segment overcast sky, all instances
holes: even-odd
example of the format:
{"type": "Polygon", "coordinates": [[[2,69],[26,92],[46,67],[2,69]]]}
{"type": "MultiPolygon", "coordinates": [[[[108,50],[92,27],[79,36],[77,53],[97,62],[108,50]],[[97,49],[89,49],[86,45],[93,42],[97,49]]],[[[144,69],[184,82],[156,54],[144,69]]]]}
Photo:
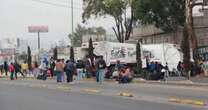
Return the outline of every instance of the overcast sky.
{"type": "MultiPolygon", "coordinates": [[[[0,0],[0,38],[7,37],[18,37],[26,39],[28,39],[30,45],[31,45],[32,49],[36,49],[37,47],[37,34],[32,33],[28,33],[27,27],[31,25],[48,25],[49,29],[49,33],[42,33],[41,36],[41,43],[42,47],[47,48],[45,47],[49,48],[55,41],[64,39],[64,40],[69,42],[67,36],[71,31],[71,0],[0,0]],[[50,4],[45,4],[45,2],[49,2],[50,4]],[[53,5],[52,4],[57,4],[57,6],[53,5]]],[[[88,22],[87,26],[102,26],[107,29],[108,32],[112,32],[113,20],[108,17],[105,19],[101,18],[96,20],[92,19],[88,22]]],[[[82,8],[82,0],[74,0],[74,24],[76,27],[76,24],[81,23],[82,19],[81,20],[82,8]]]]}
{"type": "MultiPolygon", "coordinates": [[[[59,40],[63,39],[68,40],[67,36],[71,31],[71,7],[70,9],[71,4],[71,0],[0,0],[0,38],[7,37],[19,37],[30,40],[29,44],[33,47],[31,48],[36,48],[37,40],[37,34],[32,33],[28,33],[27,27],[30,25],[48,25],[49,29],[49,33],[45,33],[41,34],[41,43],[42,47],[50,47],[51,43],[56,41],[59,40]],[[48,2],[54,4],[58,4],[58,6],[51,5],[43,3],[44,2],[48,2]],[[39,1],[44,1],[42,2],[37,2],[39,1]]],[[[106,28],[107,30],[111,31],[111,27],[113,26],[113,21],[109,18],[105,18],[107,19],[90,20],[90,22],[86,25],[91,26],[102,26],[106,28]]],[[[74,24],[76,27],[76,24],[81,23],[82,19],[81,20],[82,6],[82,0],[74,0],[74,24]]]]}

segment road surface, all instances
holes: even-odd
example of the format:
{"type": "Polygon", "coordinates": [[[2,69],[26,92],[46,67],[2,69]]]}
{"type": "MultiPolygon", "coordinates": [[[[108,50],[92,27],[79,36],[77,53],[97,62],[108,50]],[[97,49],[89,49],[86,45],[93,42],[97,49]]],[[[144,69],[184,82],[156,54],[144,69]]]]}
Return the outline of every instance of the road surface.
{"type": "Polygon", "coordinates": [[[204,100],[208,98],[208,91],[203,88],[198,88],[194,89],[192,88],[180,87],[176,88],[175,86],[167,87],[162,86],[158,85],[142,85],[144,84],[136,85],[129,85],[107,84],[99,85],[99,84],[83,82],[71,85],[67,84],[57,84],[53,81],[49,81],[43,82],[44,81],[26,80],[12,81],[8,81],[4,79],[0,79],[0,110],[207,110],[206,107],[197,106],[185,104],[179,104],[168,102],[168,98],[173,97],[179,97],[195,99],[202,99],[204,100]],[[127,98],[116,95],[118,93],[123,91],[129,91],[133,93],[135,97],[131,98],[127,98]],[[98,92],[91,93],[83,92],[84,89],[97,89],[98,92]],[[66,87],[71,88],[66,90],[66,87]]]}

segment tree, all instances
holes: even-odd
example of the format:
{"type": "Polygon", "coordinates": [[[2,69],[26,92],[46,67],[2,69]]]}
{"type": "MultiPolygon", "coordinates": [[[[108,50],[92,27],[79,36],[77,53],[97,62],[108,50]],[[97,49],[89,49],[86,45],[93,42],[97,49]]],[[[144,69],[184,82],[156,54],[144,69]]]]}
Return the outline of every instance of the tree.
{"type": "Polygon", "coordinates": [[[83,1],[84,7],[84,11],[82,16],[83,20],[83,22],[87,22],[85,21],[93,16],[98,17],[100,17],[108,15],[112,17],[113,17],[114,20],[116,25],[113,28],[113,30],[119,42],[123,43],[124,41],[129,39],[132,31],[132,27],[133,23],[135,20],[134,13],[136,4],[134,3],[137,3],[136,0],[85,0],[83,1]],[[127,16],[127,10],[130,9],[130,16],[127,16]]]}
{"type": "Polygon", "coordinates": [[[181,47],[183,55],[183,62],[185,66],[185,71],[189,79],[188,71],[189,73],[190,67],[190,42],[188,32],[188,28],[185,26],[183,30],[183,37],[182,41],[181,45],[182,43],[181,47]]]}
{"type": "Polygon", "coordinates": [[[70,60],[73,60],[74,62],[74,48],[72,47],[70,47],[70,60]]]}
{"type": "MultiPolygon", "coordinates": [[[[92,62],[93,62],[94,58],[94,54],[93,49],[94,51],[93,42],[91,38],[90,37],[89,42],[88,54],[91,61],[92,62]]],[[[93,66],[95,66],[94,64],[93,66]]],[[[94,63],[92,63],[92,64],[93,64],[94,63]]]]}
{"type": "Polygon", "coordinates": [[[96,29],[97,35],[106,35],[106,30],[102,27],[97,27],[96,29]]]}
{"type": "Polygon", "coordinates": [[[106,35],[106,30],[102,27],[91,27],[87,28],[78,24],[76,30],[75,28],[75,32],[73,34],[69,34],[68,38],[72,40],[71,41],[73,47],[80,47],[82,43],[82,39],[84,35],[106,35]]]}
{"type": "Polygon", "coordinates": [[[53,50],[53,59],[56,60],[58,59],[58,50],[56,46],[53,50]]]}
{"type": "Polygon", "coordinates": [[[30,46],[28,46],[27,49],[27,61],[29,69],[31,69],[32,65],[31,67],[32,64],[32,62],[31,51],[30,46]]]}
{"type": "Polygon", "coordinates": [[[140,75],[142,71],[140,70],[142,70],[142,66],[141,53],[141,40],[138,40],[136,48],[136,54],[137,66],[138,72],[140,75]]]}
{"type": "Polygon", "coordinates": [[[193,8],[196,6],[201,5],[199,6],[205,5],[207,4],[207,0],[203,0],[203,2],[199,2],[198,0],[185,0],[186,2],[186,25],[188,33],[189,39],[191,39],[193,58],[195,61],[195,63],[197,58],[198,60],[198,41],[194,30],[193,19],[193,8]]]}
{"type": "Polygon", "coordinates": [[[136,18],[140,20],[142,24],[152,24],[161,29],[165,32],[175,32],[177,31],[179,26],[182,26],[183,28],[185,21],[185,0],[137,0],[138,3],[136,4],[138,5],[135,10],[136,10],[136,18]]]}
{"type": "Polygon", "coordinates": [[[165,32],[172,32],[174,33],[174,37],[178,37],[177,36],[176,32],[178,31],[178,27],[184,27],[186,24],[186,26],[188,33],[188,39],[192,40],[191,41],[191,45],[194,61],[197,57],[197,49],[198,45],[197,42],[197,38],[194,31],[193,21],[193,17],[192,13],[193,11],[193,7],[197,6],[198,5],[204,5],[203,2],[199,2],[199,0],[137,0],[138,3],[136,4],[138,5],[135,10],[136,10],[136,18],[140,20],[142,23],[143,24],[152,24],[161,29],[165,32]]]}
{"type": "Polygon", "coordinates": [[[78,24],[76,30],[75,28],[75,32],[71,34],[70,33],[68,37],[71,39],[72,46],[76,47],[80,47],[82,43],[82,39],[83,35],[85,35],[87,33],[87,29],[86,28],[81,26],[81,25],[78,24]]]}
{"type": "Polygon", "coordinates": [[[27,61],[28,54],[24,51],[20,54],[18,54],[17,58],[18,60],[27,61]]]}

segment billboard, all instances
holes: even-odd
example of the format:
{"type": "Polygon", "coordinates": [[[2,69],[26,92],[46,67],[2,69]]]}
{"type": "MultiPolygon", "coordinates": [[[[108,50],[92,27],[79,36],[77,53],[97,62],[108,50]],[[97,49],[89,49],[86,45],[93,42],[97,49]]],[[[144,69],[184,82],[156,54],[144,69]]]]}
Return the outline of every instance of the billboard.
{"type": "Polygon", "coordinates": [[[37,26],[29,26],[28,28],[28,32],[32,33],[36,33],[40,32],[43,33],[47,33],[48,31],[48,26],[44,25],[41,25],[37,26]]]}

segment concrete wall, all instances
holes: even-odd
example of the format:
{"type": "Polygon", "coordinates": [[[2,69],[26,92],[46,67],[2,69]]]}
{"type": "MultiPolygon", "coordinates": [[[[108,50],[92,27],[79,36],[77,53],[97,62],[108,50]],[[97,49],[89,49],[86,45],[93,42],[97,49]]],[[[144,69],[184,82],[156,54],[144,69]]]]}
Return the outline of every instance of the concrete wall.
{"type": "MultiPolygon", "coordinates": [[[[136,40],[142,39],[143,43],[146,44],[150,44],[167,43],[171,43],[178,44],[180,45],[182,38],[183,34],[181,29],[180,28],[178,32],[174,34],[175,33],[167,33],[165,34],[160,30],[156,28],[151,25],[148,26],[144,26],[137,28],[135,28],[131,38],[129,42],[134,41],[138,41],[136,40]]],[[[203,46],[208,45],[208,9],[204,9],[203,12],[204,12],[204,16],[198,16],[194,17],[194,22],[195,32],[198,39],[198,42],[199,46],[203,46]]]]}

